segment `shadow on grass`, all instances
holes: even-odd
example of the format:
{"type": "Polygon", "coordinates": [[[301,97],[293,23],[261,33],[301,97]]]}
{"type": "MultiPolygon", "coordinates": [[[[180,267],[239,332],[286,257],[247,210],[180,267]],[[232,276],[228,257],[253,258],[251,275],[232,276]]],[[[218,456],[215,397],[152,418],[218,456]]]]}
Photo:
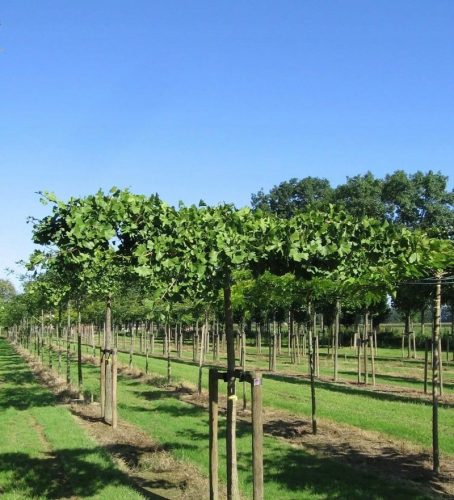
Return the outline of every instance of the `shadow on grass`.
{"type": "MultiPolygon", "coordinates": [[[[415,403],[427,406],[432,406],[432,401],[421,399],[422,398],[396,394],[385,392],[380,392],[379,389],[373,389],[371,385],[369,385],[370,389],[365,389],[364,386],[357,386],[337,384],[326,381],[317,381],[315,384],[316,388],[342,394],[347,394],[351,396],[359,396],[382,401],[400,402],[407,403],[415,403]]],[[[276,381],[299,385],[309,385],[309,380],[303,378],[283,376],[281,375],[267,373],[264,374],[264,378],[276,381]]],[[[440,403],[438,406],[446,408],[453,408],[454,404],[448,403],[440,403]]]]}
{"type": "MultiPolygon", "coordinates": [[[[33,457],[21,452],[0,454],[0,475],[8,478],[7,482],[2,484],[1,493],[5,494],[10,493],[22,495],[26,498],[44,497],[52,499],[63,498],[86,497],[98,494],[107,486],[121,486],[133,488],[127,476],[108,463],[101,464],[95,451],[87,449],[66,449],[47,453],[41,458],[33,457]]],[[[160,499],[165,497],[153,494],[141,487],[138,491],[146,498],[160,499]]]]}
{"type": "Polygon", "coordinates": [[[14,408],[19,410],[23,410],[32,407],[55,405],[55,398],[52,393],[38,385],[34,377],[20,356],[16,354],[12,347],[3,342],[0,345],[0,381],[3,383],[0,391],[0,409],[14,408]]]}
{"type": "MultiPolygon", "coordinates": [[[[396,499],[419,499],[428,498],[428,496],[408,487],[403,487],[396,481],[385,481],[371,471],[367,471],[366,464],[359,461],[358,466],[354,467],[329,458],[309,454],[300,449],[290,448],[281,448],[267,439],[265,443],[264,464],[268,481],[276,482],[294,492],[296,498],[304,492],[316,495],[320,495],[324,498],[341,499],[362,499],[366,498],[383,499],[391,498],[396,499]]],[[[240,456],[240,460],[247,458],[240,456]]]]}

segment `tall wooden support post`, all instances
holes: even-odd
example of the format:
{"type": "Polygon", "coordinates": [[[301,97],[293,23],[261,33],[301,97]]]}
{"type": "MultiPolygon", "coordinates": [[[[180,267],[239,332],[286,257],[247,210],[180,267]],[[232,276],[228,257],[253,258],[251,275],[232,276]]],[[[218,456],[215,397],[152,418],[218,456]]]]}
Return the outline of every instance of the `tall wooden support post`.
{"type": "Polygon", "coordinates": [[[227,476],[227,496],[228,500],[236,500],[240,499],[237,465],[236,434],[236,403],[237,399],[236,392],[235,359],[235,343],[233,327],[233,314],[231,298],[231,276],[227,273],[225,277],[224,288],[224,305],[225,331],[227,347],[227,412],[226,435],[227,476]]]}
{"type": "Polygon", "coordinates": [[[101,415],[105,422],[109,424],[114,428],[117,426],[117,403],[116,399],[117,379],[117,352],[115,348],[112,348],[111,298],[109,294],[107,299],[106,306],[105,324],[104,347],[101,351],[101,374],[100,378],[101,384],[101,415]]]}
{"type": "MultiPolygon", "coordinates": [[[[45,335],[44,316],[44,311],[42,308],[41,313],[41,333],[40,331],[41,339],[41,363],[44,363],[44,352],[45,340],[44,342],[45,335]]],[[[17,329],[16,332],[16,337],[15,341],[17,342],[17,329]]]]}
{"type": "MultiPolygon", "coordinates": [[[[315,344],[315,337],[312,329],[315,325],[315,320],[313,320],[311,324],[313,325],[309,324],[308,336],[308,350],[310,383],[311,391],[311,408],[312,428],[314,436],[317,432],[316,409],[315,384],[315,362],[314,358],[315,344]]],[[[308,308],[308,312],[310,320],[313,319],[314,312],[312,303],[309,301],[308,308]]]]}
{"type": "Polygon", "coordinates": [[[424,393],[427,394],[427,390],[428,372],[428,355],[429,345],[429,341],[427,338],[425,341],[424,366],[424,393]]]}
{"type": "Polygon", "coordinates": [[[440,335],[437,348],[438,350],[439,373],[439,396],[443,396],[443,371],[442,350],[442,345],[441,347],[442,341],[441,337],[440,335]]]}
{"type": "Polygon", "coordinates": [[[78,370],[78,381],[79,399],[83,399],[83,389],[82,385],[83,385],[82,362],[82,342],[81,333],[82,335],[81,328],[81,313],[79,303],[77,306],[78,315],[77,318],[77,352],[78,366],[77,364],[78,370]]]}
{"type": "Polygon", "coordinates": [[[374,337],[373,333],[371,333],[369,339],[370,349],[371,363],[372,379],[372,383],[375,388],[376,383],[375,374],[375,354],[374,337]]]}
{"type": "Polygon", "coordinates": [[[363,352],[364,374],[364,384],[367,385],[368,383],[368,362],[367,364],[368,358],[368,346],[369,334],[368,330],[369,314],[367,311],[364,316],[364,321],[363,344],[363,352]]]}
{"type": "Polygon", "coordinates": [[[217,369],[209,369],[209,478],[210,500],[218,500],[219,495],[218,494],[218,378],[219,378],[217,369]]]}
{"type": "Polygon", "coordinates": [[[436,275],[437,281],[435,289],[433,312],[433,318],[432,341],[433,348],[432,369],[432,397],[433,401],[432,416],[432,428],[433,450],[433,471],[438,474],[440,470],[439,443],[438,434],[438,416],[439,382],[439,356],[438,345],[440,333],[441,298],[441,275],[436,275]]]}
{"type": "Polygon", "coordinates": [[[339,337],[340,315],[340,301],[338,297],[336,300],[335,311],[334,332],[334,381],[337,382],[338,378],[338,359],[339,337]]]}
{"type": "Polygon", "coordinates": [[[106,368],[105,370],[106,365],[105,360],[105,353],[104,349],[100,346],[100,400],[101,414],[101,418],[104,419],[105,417],[105,399],[106,393],[105,389],[106,387],[105,380],[106,368]]]}
{"type": "Polygon", "coordinates": [[[252,429],[252,441],[253,453],[252,457],[253,473],[253,500],[263,500],[264,496],[263,485],[263,432],[262,409],[262,377],[260,373],[256,372],[251,372],[251,379],[252,429]]]}
{"type": "Polygon", "coordinates": [[[357,383],[360,384],[361,382],[361,357],[362,339],[359,332],[358,331],[356,339],[357,349],[357,383]]]}
{"type": "Polygon", "coordinates": [[[71,379],[70,355],[71,341],[71,311],[70,304],[68,301],[67,312],[67,319],[66,342],[66,381],[69,386],[71,379]]]}
{"type": "Polygon", "coordinates": [[[111,424],[114,429],[117,427],[117,350],[115,347],[112,351],[112,397],[112,419],[111,424]]]}

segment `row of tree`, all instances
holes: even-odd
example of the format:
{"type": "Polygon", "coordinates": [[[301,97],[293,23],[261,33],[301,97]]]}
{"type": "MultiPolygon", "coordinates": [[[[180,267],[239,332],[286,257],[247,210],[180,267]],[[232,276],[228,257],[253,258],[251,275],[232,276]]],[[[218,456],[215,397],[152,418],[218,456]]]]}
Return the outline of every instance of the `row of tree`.
{"type": "MultiPolygon", "coordinates": [[[[221,304],[227,351],[227,462],[228,494],[230,498],[238,498],[235,437],[236,417],[236,382],[238,375],[233,326],[235,309],[245,318],[253,314],[249,299],[253,297],[260,310],[275,314],[280,308],[296,312],[303,302],[307,315],[314,317],[317,304],[328,303],[333,307],[333,316],[338,325],[340,308],[361,310],[368,314],[381,304],[387,293],[396,296],[399,286],[410,279],[420,280],[435,276],[437,285],[454,264],[454,248],[451,241],[386,220],[366,216],[358,217],[334,205],[324,204],[301,211],[290,217],[282,217],[256,207],[237,209],[231,204],[170,207],[157,196],[145,196],[114,188],[108,193],[99,192],[84,198],[72,198],[65,203],[49,193],[43,194],[43,201],[52,205],[51,215],[34,221],[33,240],[45,248],[33,254],[28,265],[32,278],[27,291],[45,298],[47,305],[61,310],[72,300],[78,315],[87,298],[105,302],[105,340],[101,369],[101,406],[113,423],[115,416],[115,351],[112,344],[112,298],[134,289],[147,299],[149,308],[167,316],[180,304],[188,302],[203,316],[221,304]]],[[[311,334],[309,329],[309,353],[311,370],[313,366],[311,334]]],[[[338,343],[336,340],[334,358],[336,364],[338,343]]]]}

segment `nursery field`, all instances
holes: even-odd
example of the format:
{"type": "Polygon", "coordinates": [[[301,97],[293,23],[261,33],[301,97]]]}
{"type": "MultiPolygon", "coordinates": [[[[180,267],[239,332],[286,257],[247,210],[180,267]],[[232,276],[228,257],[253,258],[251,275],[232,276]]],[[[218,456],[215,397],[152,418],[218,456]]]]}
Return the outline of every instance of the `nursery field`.
{"type": "Polygon", "coordinates": [[[115,498],[136,499],[144,497],[132,487],[128,477],[116,467],[107,453],[91,439],[77,424],[68,409],[58,404],[53,394],[38,383],[24,361],[4,339],[0,338],[0,426],[2,430],[2,438],[0,442],[0,493],[3,499],[56,498],[89,498],[110,499],[115,498]]]}
{"type": "MultiPolygon", "coordinates": [[[[449,394],[453,390],[454,370],[449,364],[445,369],[445,397],[440,409],[440,444],[444,476],[434,480],[430,474],[431,408],[429,399],[424,397],[419,379],[421,360],[381,359],[379,366],[384,378],[377,377],[376,387],[353,384],[355,360],[349,347],[345,357],[341,356],[340,371],[342,382],[335,384],[328,380],[332,360],[322,354],[320,364],[320,377],[316,383],[319,432],[317,437],[312,436],[310,429],[311,404],[307,365],[290,365],[283,356],[277,373],[264,373],[264,474],[265,498],[428,498],[450,492],[454,460],[454,437],[450,430],[454,425],[454,401],[449,394]]],[[[188,345],[181,359],[171,359],[171,383],[167,383],[168,359],[161,356],[148,357],[148,375],[145,375],[147,360],[145,354],[133,353],[130,369],[130,352],[119,352],[118,404],[119,418],[143,431],[179,461],[195,467],[206,477],[208,469],[208,415],[206,407],[207,365],[203,369],[201,397],[196,394],[199,367],[191,360],[192,353],[188,345]]],[[[249,393],[246,410],[240,411],[237,435],[239,477],[241,493],[245,498],[252,497],[249,393]]],[[[3,361],[11,367],[10,355],[29,379],[29,385],[21,388],[25,392],[39,390],[49,398],[45,404],[31,405],[26,410],[34,415],[56,412],[71,419],[69,412],[61,406],[47,390],[40,388],[9,345],[2,341],[3,361]]],[[[91,346],[83,345],[83,390],[86,400],[99,401],[99,368],[91,346]]],[[[247,360],[249,366],[263,367],[266,363],[265,355],[258,355],[251,346],[247,360]]],[[[220,463],[225,459],[224,439],[225,423],[221,417],[220,428],[220,463]]],[[[50,352],[54,370],[58,371],[57,359],[58,347],[54,344],[50,352]]],[[[71,380],[76,378],[76,355],[71,351],[71,380]]],[[[93,444],[97,453],[109,464],[109,457],[93,444]]],[[[124,487],[129,495],[136,494],[120,481],[116,487],[124,487]]],[[[49,364],[49,351],[42,354],[45,366],[49,364]]],[[[220,478],[223,484],[227,478],[221,465],[220,478]]],[[[62,355],[61,372],[66,373],[65,359],[62,355]]],[[[120,474],[110,462],[111,475],[120,474]]],[[[43,452],[30,448],[31,457],[43,452]]],[[[13,377],[10,389],[18,382],[13,377]]],[[[71,447],[65,442],[56,446],[71,447]]],[[[238,395],[242,401],[241,383],[238,395]]],[[[60,439],[67,440],[66,433],[60,439]]]]}
{"type": "Polygon", "coordinates": [[[104,462],[115,480],[104,479],[109,488],[126,488],[126,493],[106,492],[111,497],[141,494],[152,498],[269,499],[338,498],[415,498],[454,497],[454,441],[453,276],[454,246],[451,240],[379,219],[351,214],[330,203],[324,211],[312,206],[289,217],[227,204],[172,207],[156,195],[148,196],[116,189],[62,202],[51,193],[42,193],[43,202],[51,204],[51,215],[33,221],[33,241],[42,247],[29,258],[24,292],[5,301],[2,323],[8,354],[28,373],[18,355],[25,359],[33,373],[22,386],[17,372],[5,377],[5,406],[27,421],[37,442],[19,462],[32,460],[16,480],[5,459],[5,485],[0,493],[30,497],[104,495],[104,491],[78,491],[79,476],[67,482],[69,464],[76,453],[65,454],[71,439],[93,450],[87,456],[104,462]],[[23,402],[37,389],[47,395],[44,403],[24,408],[9,401],[17,386],[23,402]],[[46,453],[50,454],[50,479],[34,492],[30,474],[38,474],[46,453]],[[381,326],[382,320],[401,317],[405,323],[381,326]],[[52,487],[73,489],[70,494],[46,491],[52,487]],[[62,421],[46,427],[53,411],[62,421]]]}

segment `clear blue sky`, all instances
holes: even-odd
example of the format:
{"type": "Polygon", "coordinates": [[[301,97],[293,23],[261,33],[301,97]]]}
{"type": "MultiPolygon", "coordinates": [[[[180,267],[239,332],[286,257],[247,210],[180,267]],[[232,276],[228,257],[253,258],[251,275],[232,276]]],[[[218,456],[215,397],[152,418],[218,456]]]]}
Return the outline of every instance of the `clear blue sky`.
{"type": "Polygon", "coordinates": [[[34,191],[53,190],[62,198],[85,194],[114,185],[145,193],[157,192],[169,202],[232,201],[239,205],[249,203],[251,193],[292,177],[323,176],[336,185],[348,177],[370,170],[379,177],[400,168],[410,172],[433,169],[454,177],[454,1],[446,0],[228,1],[49,1],[3,0],[0,5],[0,272],[31,252],[30,229],[25,222],[27,215],[44,215],[34,191]]]}

